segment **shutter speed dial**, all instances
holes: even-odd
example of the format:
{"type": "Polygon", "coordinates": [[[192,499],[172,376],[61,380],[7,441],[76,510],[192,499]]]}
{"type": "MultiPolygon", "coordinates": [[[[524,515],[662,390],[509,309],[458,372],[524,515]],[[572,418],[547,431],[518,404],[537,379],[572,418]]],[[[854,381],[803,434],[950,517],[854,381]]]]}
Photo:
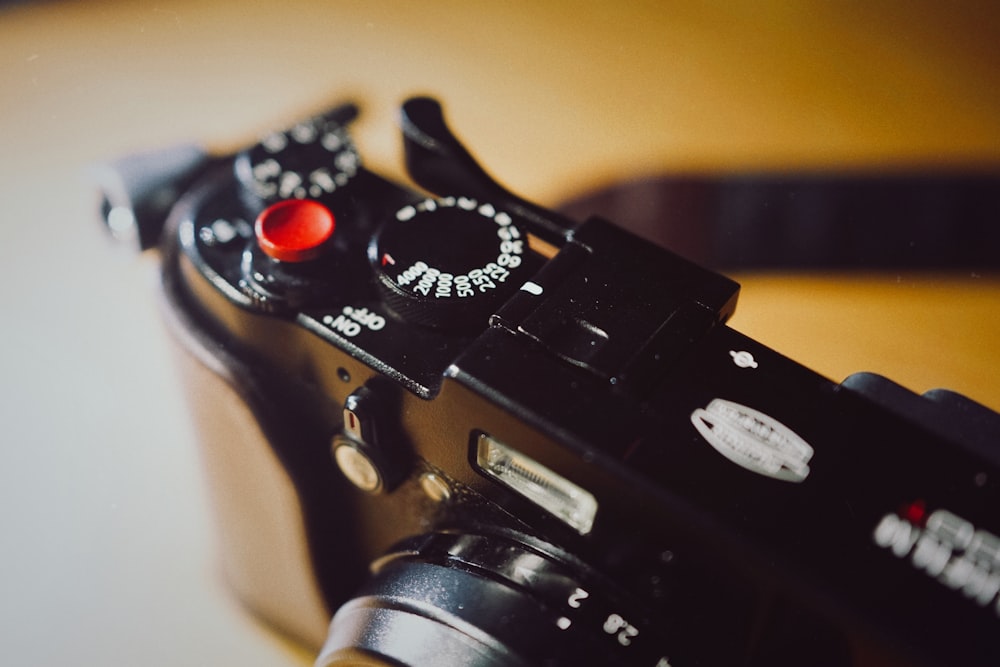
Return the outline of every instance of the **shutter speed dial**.
{"type": "Polygon", "coordinates": [[[527,235],[514,217],[488,203],[482,203],[471,197],[447,197],[439,199],[430,199],[400,208],[381,230],[370,249],[370,255],[385,302],[398,316],[415,323],[440,328],[469,329],[485,326],[489,316],[523,284],[540,267],[541,257],[529,249],[527,235]]]}

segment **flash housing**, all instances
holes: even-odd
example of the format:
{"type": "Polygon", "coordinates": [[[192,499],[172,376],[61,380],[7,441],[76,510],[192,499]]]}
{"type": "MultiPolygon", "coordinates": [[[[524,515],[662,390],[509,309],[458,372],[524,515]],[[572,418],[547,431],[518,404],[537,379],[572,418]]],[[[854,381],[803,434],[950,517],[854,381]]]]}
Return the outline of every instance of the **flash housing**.
{"type": "Polygon", "coordinates": [[[597,499],[590,492],[520,452],[504,444],[484,432],[477,437],[476,454],[476,464],[479,470],[566,523],[582,535],[588,534],[592,530],[598,507],[597,499]]]}

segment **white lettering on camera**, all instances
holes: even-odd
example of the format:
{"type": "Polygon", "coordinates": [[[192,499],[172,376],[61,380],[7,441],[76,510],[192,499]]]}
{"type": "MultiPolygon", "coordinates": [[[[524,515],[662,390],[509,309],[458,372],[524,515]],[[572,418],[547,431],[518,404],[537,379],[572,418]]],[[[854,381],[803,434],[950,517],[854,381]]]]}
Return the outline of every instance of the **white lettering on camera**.
{"type": "Polygon", "coordinates": [[[384,328],[386,324],[385,318],[365,308],[355,308],[346,305],[338,316],[327,315],[323,317],[323,322],[332,329],[349,337],[353,337],[359,334],[363,328],[373,331],[378,331],[384,328]]]}
{"type": "Polygon", "coordinates": [[[631,645],[633,639],[639,635],[639,631],[636,627],[629,623],[621,616],[617,614],[610,614],[604,624],[603,629],[607,634],[616,636],[619,644],[623,646],[627,646],[631,645]]]}
{"type": "Polygon", "coordinates": [[[590,596],[589,592],[579,587],[568,597],[567,603],[570,607],[578,609],[582,606],[582,602],[590,596]]]}
{"type": "Polygon", "coordinates": [[[972,523],[946,510],[936,510],[921,524],[894,513],[885,514],[873,532],[874,543],[901,559],[908,559],[913,567],[951,589],[958,591],[982,607],[992,604],[996,614],[1000,617],[1000,538],[982,529],[976,529],[972,523]]]}

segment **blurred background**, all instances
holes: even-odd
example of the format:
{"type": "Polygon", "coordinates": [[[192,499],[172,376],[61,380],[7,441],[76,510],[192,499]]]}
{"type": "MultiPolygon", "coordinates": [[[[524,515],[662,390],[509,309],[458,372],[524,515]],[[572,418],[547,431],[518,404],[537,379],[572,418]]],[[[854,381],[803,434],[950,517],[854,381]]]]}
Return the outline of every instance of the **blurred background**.
{"type": "Polygon", "coordinates": [[[165,0],[156,4],[98,0],[0,3],[0,267],[0,424],[0,639],[6,663],[21,665],[309,665],[312,658],[245,616],[219,579],[212,528],[191,430],[151,298],[156,261],[115,247],[102,233],[87,165],[135,151],[194,141],[218,151],[234,150],[266,130],[349,97],[363,106],[354,134],[369,168],[402,179],[395,115],[400,100],[416,92],[441,98],[453,126],[497,178],[529,199],[581,215],[597,210],[725,269],[744,286],[733,326],[838,381],[857,369],[880,372],[919,392],[945,385],[1000,410],[1000,287],[996,177],[1000,160],[1000,11],[992,3],[836,2],[602,3],[598,2],[410,3],[335,1],[252,3],[165,0]],[[825,261],[808,262],[810,250],[788,235],[814,228],[811,247],[828,245],[842,223],[854,239],[825,261]],[[809,206],[787,206],[788,183],[813,187],[809,206]],[[868,195],[854,187],[875,178],[904,185],[868,195]],[[930,205],[919,192],[944,187],[930,205]],[[898,210],[884,192],[902,193],[898,210]],[[877,215],[865,204],[872,195],[880,202],[877,215]]]}

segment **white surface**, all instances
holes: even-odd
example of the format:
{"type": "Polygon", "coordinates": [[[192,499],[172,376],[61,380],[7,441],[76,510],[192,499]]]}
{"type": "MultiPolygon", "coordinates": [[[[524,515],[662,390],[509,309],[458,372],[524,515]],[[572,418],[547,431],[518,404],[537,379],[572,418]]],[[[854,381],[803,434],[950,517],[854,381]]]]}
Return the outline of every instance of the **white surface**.
{"type": "MultiPolygon", "coordinates": [[[[146,27],[125,17],[118,26],[94,31],[103,16],[128,13],[100,3],[79,4],[64,5],[21,6],[0,14],[0,77],[4,82],[0,96],[0,267],[0,425],[0,641],[3,664],[24,666],[79,665],[300,665],[312,662],[255,623],[233,600],[219,575],[212,530],[191,428],[177,388],[152,298],[153,263],[111,244],[95,216],[97,200],[83,168],[91,162],[141,147],[143,133],[156,145],[173,140],[170,115],[158,116],[143,98],[156,88],[165,99],[177,92],[152,65],[163,53],[139,42],[146,27]],[[101,67],[118,63],[114,74],[102,75],[101,67]]],[[[162,29],[166,16],[152,10],[144,16],[162,29]]]]}
{"type": "Polygon", "coordinates": [[[162,331],[151,299],[153,266],[113,247],[90,215],[95,204],[89,186],[79,184],[76,164],[54,165],[50,175],[64,184],[57,197],[32,183],[2,197],[12,218],[3,225],[18,238],[3,249],[5,276],[0,288],[4,322],[0,354],[2,446],[0,450],[0,523],[3,527],[0,581],[0,636],[10,665],[153,665],[200,664],[297,664],[236,606],[216,572],[213,541],[193,438],[168,360],[162,331]]]}

